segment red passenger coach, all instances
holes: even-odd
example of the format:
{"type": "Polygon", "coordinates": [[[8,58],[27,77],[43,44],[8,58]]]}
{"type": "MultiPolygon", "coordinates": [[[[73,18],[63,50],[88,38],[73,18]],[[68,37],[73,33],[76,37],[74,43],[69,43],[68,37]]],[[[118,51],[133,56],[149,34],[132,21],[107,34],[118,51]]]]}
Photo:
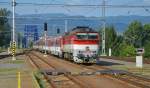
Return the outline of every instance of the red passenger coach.
{"type": "Polygon", "coordinates": [[[56,55],[60,57],[64,57],[63,58],[71,60],[77,63],[95,63],[97,58],[99,45],[99,34],[91,29],[92,28],[84,27],[77,27],[75,28],[70,32],[63,36],[61,36],[50,38],[47,39],[47,44],[48,52],[49,52],[54,55],[56,55]]]}
{"type": "Polygon", "coordinates": [[[49,42],[50,44],[49,45],[50,49],[50,53],[54,55],[56,55],[60,57],[62,57],[62,52],[63,42],[62,44],[63,40],[62,36],[58,36],[58,37],[51,38],[49,42]]]}

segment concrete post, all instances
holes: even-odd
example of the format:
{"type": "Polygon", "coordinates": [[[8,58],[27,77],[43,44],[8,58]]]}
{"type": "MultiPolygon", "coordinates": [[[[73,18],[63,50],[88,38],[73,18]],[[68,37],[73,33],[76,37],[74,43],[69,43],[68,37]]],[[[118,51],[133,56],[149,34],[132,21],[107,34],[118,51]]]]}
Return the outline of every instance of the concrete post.
{"type": "Polygon", "coordinates": [[[111,48],[109,48],[109,56],[111,56],[112,55],[111,48]]]}
{"type": "Polygon", "coordinates": [[[143,56],[141,55],[137,56],[136,57],[136,67],[141,68],[143,68],[143,56]]]}

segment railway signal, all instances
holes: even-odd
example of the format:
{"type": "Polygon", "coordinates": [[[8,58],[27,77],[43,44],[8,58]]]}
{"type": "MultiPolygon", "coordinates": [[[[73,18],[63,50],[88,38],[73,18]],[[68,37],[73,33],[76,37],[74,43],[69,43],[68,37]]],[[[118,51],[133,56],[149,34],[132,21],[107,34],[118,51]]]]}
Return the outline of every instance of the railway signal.
{"type": "Polygon", "coordinates": [[[47,31],[47,23],[45,21],[44,26],[44,31],[47,31]]]}
{"type": "MultiPolygon", "coordinates": [[[[11,45],[11,53],[13,57],[15,57],[16,51],[16,42],[12,42],[11,45]]],[[[14,60],[16,59],[14,58],[13,58],[14,60]]]]}
{"type": "Polygon", "coordinates": [[[60,34],[60,29],[58,27],[57,32],[57,34],[60,34]]]}

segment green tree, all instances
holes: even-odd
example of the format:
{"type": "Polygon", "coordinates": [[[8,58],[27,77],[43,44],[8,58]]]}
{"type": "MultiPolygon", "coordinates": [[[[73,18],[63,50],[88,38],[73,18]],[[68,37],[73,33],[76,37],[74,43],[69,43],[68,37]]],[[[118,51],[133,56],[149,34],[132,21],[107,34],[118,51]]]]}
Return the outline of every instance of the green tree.
{"type": "Polygon", "coordinates": [[[144,56],[146,57],[150,57],[150,24],[145,24],[144,26],[144,30],[143,35],[144,33],[143,38],[144,47],[145,51],[144,56]]]}
{"type": "Polygon", "coordinates": [[[134,21],[130,23],[127,30],[125,31],[124,36],[126,42],[130,45],[132,45],[138,48],[143,46],[142,40],[143,38],[143,27],[141,22],[137,21],[134,21]]]}
{"type": "Polygon", "coordinates": [[[6,10],[8,9],[2,8],[0,10],[0,47],[5,46],[9,46],[10,38],[11,37],[10,26],[8,22],[7,16],[9,16],[10,12],[11,11],[6,10]]]}
{"type": "Polygon", "coordinates": [[[150,24],[145,24],[144,26],[143,39],[142,41],[145,45],[149,40],[150,42],[150,24]]]}
{"type": "Polygon", "coordinates": [[[118,35],[113,47],[112,46],[113,53],[112,51],[112,55],[116,56],[120,56],[120,51],[122,47],[123,40],[123,36],[122,35],[118,35]]]}
{"type": "MultiPolygon", "coordinates": [[[[121,35],[117,35],[115,27],[112,25],[110,26],[106,26],[105,33],[105,38],[106,36],[105,41],[106,39],[105,43],[106,47],[105,45],[106,49],[106,54],[110,53],[109,52],[109,48],[113,49],[112,50],[112,55],[117,56],[119,55],[119,50],[120,48],[119,47],[123,40],[123,37],[121,35]]],[[[99,30],[100,38],[102,38],[102,27],[100,31],[99,30]]],[[[101,47],[102,47],[101,43],[102,45],[102,41],[100,41],[100,46],[99,50],[100,48],[99,53],[100,53],[102,49],[101,47]]]]}
{"type": "Polygon", "coordinates": [[[147,41],[145,45],[144,46],[145,51],[144,56],[146,57],[150,57],[150,41],[147,41]]]}
{"type": "MultiPolygon", "coordinates": [[[[106,44],[106,51],[108,55],[109,49],[110,48],[115,49],[113,48],[114,46],[117,42],[117,34],[115,30],[114,26],[107,26],[106,29],[106,33],[105,31],[106,35],[106,42],[105,40],[106,44]]],[[[112,51],[114,51],[113,49],[112,51]]]]}

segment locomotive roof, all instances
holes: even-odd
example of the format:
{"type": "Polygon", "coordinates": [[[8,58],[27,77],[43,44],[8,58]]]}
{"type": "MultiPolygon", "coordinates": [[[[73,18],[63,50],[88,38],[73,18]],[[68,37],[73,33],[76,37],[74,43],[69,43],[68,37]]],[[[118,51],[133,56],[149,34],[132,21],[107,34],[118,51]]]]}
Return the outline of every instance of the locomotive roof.
{"type": "Polygon", "coordinates": [[[72,29],[72,31],[67,33],[66,35],[70,35],[80,32],[97,32],[92,29],[93,28],[86,27],[82,26],[84,27],[80,26],[79,26],[77,27],[72,29]]]}

